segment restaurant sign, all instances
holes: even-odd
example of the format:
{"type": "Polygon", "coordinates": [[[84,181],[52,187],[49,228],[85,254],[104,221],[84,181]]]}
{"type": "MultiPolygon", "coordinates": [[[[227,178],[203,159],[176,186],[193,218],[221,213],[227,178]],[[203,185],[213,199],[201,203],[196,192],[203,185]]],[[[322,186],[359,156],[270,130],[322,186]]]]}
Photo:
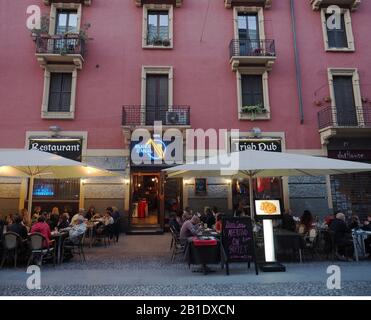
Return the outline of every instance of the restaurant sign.
{"type": "Polygon", "coordinates": [[[243,138],[233,139],[232,137],[231,146],[231,150],[232,152],[241,151],[251,150],[258,151],[281,152],[282,152],[282,143],[280,139],[269,139],[247,138],[243,138]]]}
{"type": "Polygon", "coordinates": [[[328,153],[328,157],[330,158],[342,160],[355,161],[371,161],[371,150],[329,150],[328,153]]]}
{"type": "Polygon", "coordinates": [[[39,138],[29,140],[29,150],[35,150],[52,153],[75,161],[82,161],[82,139],[55,139],[39,138]]]}

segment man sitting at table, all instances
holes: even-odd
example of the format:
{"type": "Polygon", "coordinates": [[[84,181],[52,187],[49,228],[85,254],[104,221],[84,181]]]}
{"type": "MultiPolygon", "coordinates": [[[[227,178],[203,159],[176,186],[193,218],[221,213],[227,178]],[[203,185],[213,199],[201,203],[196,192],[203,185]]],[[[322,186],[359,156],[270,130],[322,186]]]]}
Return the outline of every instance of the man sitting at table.
{"type": "Polygon", "coordinates": [[[69,239],[72,243],[76,244],[79,242],[79,238],[86,232],[87,227],[85,223],[84,222],[85,219],[84,216],[80,215],[76,218],[76,223],[69,231],[69,239]]]}
{"type": "Polygon", "coordinates": [[[346,219],[344,213],[338,213],[335,219],[331,223],[329,229],[334,232],[335,239],[335,243],[338,249],[338,260],[345,260],[352,261],[354,250],[352,237],[351,232],[345,221],[346,219]]]}
{"type": "Polygon", "coordinates": [[[199,215],[194,215],[191,219],[184,222],[181,228],[180,233],[180,239],[184,241],[185,240],[186,240],[190,237],[196,236],[199,230],[198,224],[200,223],[200,218],[197,216],[199,215]]]}
{"type": "Polygon", "coordinates": [[[8,231],[13,232],[19,235],[23,240],[28,238],[28,233],[27,229],[22,223],[23,220],[21,216],[19,215],[15,215],[14,220],[14,222],[8,227],[8,231]]]}

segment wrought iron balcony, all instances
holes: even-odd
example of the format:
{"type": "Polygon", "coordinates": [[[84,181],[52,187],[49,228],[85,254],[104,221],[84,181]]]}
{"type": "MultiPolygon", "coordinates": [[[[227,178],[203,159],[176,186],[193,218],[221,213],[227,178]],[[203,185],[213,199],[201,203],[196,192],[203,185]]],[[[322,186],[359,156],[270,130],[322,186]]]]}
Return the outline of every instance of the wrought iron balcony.
{"type": "Polygon", "coordinates": [[[161,121],[163,125],[170,126],[190,126],[190,106],[166,106],[134,105],[123,105],[122,120],[122,126],[153,126],[155,121],[161,121]]]}
{"type": "Polygon", "coordinates": [[[235,70],[240,66],[257,65],[263,65],[270,70],[276,58],[275,40],[248,40],[232,39],[229,46],[230,52],[230,61],[232,65],[232,69],[235,70]]]}
{"type": "Polygon", "coordinates": [[[319,129],[322,130],[328,128],[371,128],[371,107],[365,106],[361,107],[354,107],[354,110],[350,111],[341,111],[334,107],[327,107],[318,112],[318,117],[319,129]]]}
{"type": "Polygon", "coordinates": [[[74,36],[64,36],[62,35],[44,36],[41,35],[36,37],[36,55],[40,63],[40,64],[44,65],[51,62],[54,63],[71,63],[75,64],[78,68],[82,68],[83,60],[84,62],[85,46],[85,40],[79,37],[78,35],[74,36]]]}

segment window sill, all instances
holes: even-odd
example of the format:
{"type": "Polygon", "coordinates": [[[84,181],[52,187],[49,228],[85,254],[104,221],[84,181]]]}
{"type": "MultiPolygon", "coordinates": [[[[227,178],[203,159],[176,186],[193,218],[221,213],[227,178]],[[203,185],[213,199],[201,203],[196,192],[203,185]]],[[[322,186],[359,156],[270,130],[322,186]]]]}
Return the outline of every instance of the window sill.
{"type": "Polygon", "coordinates": [[[158,45],[142,45],[142,48],[145,49],[157,49],[166,50],[173,49],[173,45],[172,44],[168,46],[158,45]]]}
{"type": "Polygon", "coordinates": [[[325,48],[326,52],[355,52],[355,49],[353,48],[326,48],[326,50],[325,48]]]}
{"type": "Polygon", "coordinates": [[[243,113],[240,112],[239,115],[239,120],[243,120],[254,121],[259,120],[257,121],[263,120],[268,121],[266,120],[270,120],[270,113],[268,112],[264,114],[258,114],[254,116],[251,116],[251,114],[243,113]]]}
{"type": "Polygon", "coordinates": [[[42,112],[41,117],[43,119],[74,119],[74,112],[42,112]]]}

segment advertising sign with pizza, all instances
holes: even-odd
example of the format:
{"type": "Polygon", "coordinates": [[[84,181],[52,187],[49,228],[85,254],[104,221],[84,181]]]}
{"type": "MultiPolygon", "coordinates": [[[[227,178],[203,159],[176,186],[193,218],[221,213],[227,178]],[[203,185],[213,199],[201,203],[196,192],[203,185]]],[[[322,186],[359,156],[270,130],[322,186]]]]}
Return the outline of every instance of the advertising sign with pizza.
{"type": "Polygon", "coordinates": [[[281,215],[280,201],[278,200],[255,200],[256,215],[257,217],[261,217],[265,219],[270,219],[279,218],[281,215]]]}

